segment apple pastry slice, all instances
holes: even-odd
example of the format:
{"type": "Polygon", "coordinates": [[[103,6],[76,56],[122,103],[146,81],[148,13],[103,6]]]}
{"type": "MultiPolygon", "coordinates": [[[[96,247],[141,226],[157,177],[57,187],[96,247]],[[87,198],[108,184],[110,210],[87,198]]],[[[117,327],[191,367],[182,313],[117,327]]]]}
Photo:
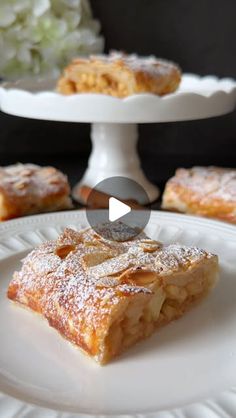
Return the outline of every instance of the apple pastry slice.
{"type": "Polygon", "coordinates": [[[72,203],[70,197],[70,188],[67,177],[60,171],[53,167],[43,167],[33,164],[17,164],[4,167],[0,167],[0,221],[6,220],[18,217],[37,213],[68,209],[72,208],[72,203]]]}
{"type": "Polygon", "coordinates": [[[101,364],[105,364],[132,345],[152,334],[158,328],[181,316],[198,301],[202,299],[216,283],[218,268],[218,257],[197,248],[174,244],[166,246],[149,238],[143,234],[134,239],[123,242],[108,241],[90,229],[77,232],[71,229],[66,229],[57,240],[44,243],[34,250],[24,259],[21,270],[15,273],[8,289],[8,298],[37,312],[47,319],[50,325],[58,330],[63,336],[101,364]]]}
{"type": "Polygon", "coordinates": [[[151,93],[159,95],[163,95],[174,92],[179,86],[181,79],[181,71],[177,65],[171,62],[151,56],[149,57],[141,57],[134,54],[128,55],[116,52],[112,52],[107,55],[98,55],[82,58],[74,59],[65,69],[57,84],[57,89],[60,93],[68,95],[76,93],[98,93],[105,94],[121,98],[140,93],[151,93]]]}
{"type": "Polygon", "coordinates": [[[169,210],[213,218],[231,223],[236,224],[236,169],[217,167],[212,166],[208,167],[197,167],[199,166],[188,169],[181,168],[176,170],[175,175],[167,182],[163,196],[162,203],[162,208],[169,210]]]}

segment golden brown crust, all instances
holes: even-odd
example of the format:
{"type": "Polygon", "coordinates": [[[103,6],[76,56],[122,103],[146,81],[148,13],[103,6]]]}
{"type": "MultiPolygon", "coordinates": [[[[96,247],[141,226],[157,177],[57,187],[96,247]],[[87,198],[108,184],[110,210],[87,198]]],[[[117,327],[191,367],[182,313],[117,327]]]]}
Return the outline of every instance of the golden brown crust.
{"type": "Polygon", "coordinates": [[[107,94],[120,98],[139,93],[151,93],[159,95],[163,95],[174,92],[179,86],[181,79],[181,72],[178,66],[167,61],[157,59],[154,57],[144,58],[133,55],[127,55],[115,53],[105,56],[92,56],[88,58],[75,59],[64,71],[64,73],[58,82],[57,90],[63,94],[85,93],[87,92],[107,94]]]}
{"type": "Polygon", "coordinates": [[[6,220],[25,215],[37,213],[71,208],[70,189],[68,182],[67,177],[58,170],[53,167],[41,167],[31,164],[18,164],[5,167],[0,167],[0,220],[6,220]]]}
{"type": "Polygon", "coordinates": [[[236,224],[236,169],[212,167],[194,167],[190,169],[177,169],[175,176],[168,181],[163,195],[162,208],[169,210],[175,210],[180,212],[215,218],[236,224]]]}
{"type": "Polygon", "coordinates": [[[22,269],[15,273],[8,289],[9,298],[39,313],[64,336],[102,364],[108,361],[131,345],[151,334],[156,328],[179,317],[191,306],[194,301],[202,298],[215,283],[218,266],[217,257],[202,250],[176,245],[165,247],[143,235],[134,240],[123,242],[113,242],[105,240],[90,229],[78,232],[67,228],[57,241],[48,242],[33,250],[23,261],[22,269]]]}

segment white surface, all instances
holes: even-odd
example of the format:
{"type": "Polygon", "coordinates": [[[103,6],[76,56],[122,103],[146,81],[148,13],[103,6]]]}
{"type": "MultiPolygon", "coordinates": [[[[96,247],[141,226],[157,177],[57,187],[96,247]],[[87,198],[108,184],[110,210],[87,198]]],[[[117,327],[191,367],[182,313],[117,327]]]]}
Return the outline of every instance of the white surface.
{"type": "MultiPolygon", "coordinates": [[[[83,177],[74,190],[73,195],[76,200],[79,200],[77,191],[83,185],[93,188],[99,183],[104,180],[111,177],[118,176],[129,178],[137,182],[145,191],[151,203],[158,198],[159,194],[158,188],[150,183],[144,174],[141,165],[137,152],[138,130],[136,124],[96,124],[92,124],[92,132],[91,136],[92,142],[92,151],[89,159],[88,166],[83,177]]],[[[136,199],[136,196],[128,195],[130,196],[118,196],[122,199],[136,199]]],[[[139,202],[144,205],[149,202],[139,202]]]]}
{"type": "Polygon", "coordinates": [[[131,212],[131,207],[126,204],[113,197],[112,197],[110,198],[109,199],[109,221],[112,222],[113,222],[121,218],[127,214],[131,212]]]}
{"type": "Polygon", "coordinates": [[[234,109],[236,100],[236,85],[234,80],[228,79],[219,79],[213,76],[203,77],[185,74],[183,78],[179,89],[175,93],[161,97],[150,94],[142,94],[130,96],[124,99],[120,99],[98,94],[77,94],[69,96],[64,96],[53,91],[55,87],[55,81],[20,81],[16,83],[7,83],[0,88],[0,97],[1,109],[7,113],[31,118],[51,120],[81,122],[137,123],[146,122],[163,122],[206,118],[227,113],[234,109]]]}
{"type": "Polygon", "coordinates": [[[77,227],[86,226],[86,218],[83,211],[47,215],[43,215],[2,223],[0,229],[0,390],[12,396],[0,395],[0,416],[4,418],[59,418],[85,417],[85,413],[93,416],[110,414],[113,418],[125,413],[125,418],[131,418],[136,412],[140,418],[227,418],[236,416],[236,267],[235,259],[236,247],[236,227],[221,223],[182,215],[154,212],[147,228],[147,233],[153,237],[168,243],[175,241],[189,245],[196,245],[219,254],[221,270],[219,283],[206,300],[181,319],[162,329],[151,338],[131,349],[111,364],[101,367],[75,349],[35,314],[13,305],[5,296],[8,284],[14,270],[20,268],[20,259],[34,246],[48,239],[54,239],[65,225],[77,227]],[[45,410],[42,406],[68,411],[67,413],[45,410]],[[27,402],[36,402],[39,406],[28,405],[27,402]]]}

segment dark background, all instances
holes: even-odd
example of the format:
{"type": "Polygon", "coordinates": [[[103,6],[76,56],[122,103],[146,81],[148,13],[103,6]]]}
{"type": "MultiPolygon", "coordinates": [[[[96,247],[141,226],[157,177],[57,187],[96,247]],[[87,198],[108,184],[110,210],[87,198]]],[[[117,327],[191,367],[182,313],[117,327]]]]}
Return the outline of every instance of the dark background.
{"type": "MultiPolygon", "coordinates": [[[[185,72],[194,72],[202,75],[213,74],[223,77],[236,77],[236,0],[230,0],[128,0],[91,0],[95,16],[100,19],[106,42],[106,50],[115,49],[147,55],[152,54],[178,62],[185,72]]],[[[178,166],[205,165],[211,164],[236,167],[236,112],[226,116],[198,121],[144,125],[140,126],[140,136],[139,149],[145,171],[150,179],[161,186],[178,166]]],[[[0,113],[0,164],[6,164],[18,161],[29,161],[44,164],[54,164],[68,173],[72,184],[83,174],[90,150],[89,125],[26,120],[6,115],[0,113]]]]}

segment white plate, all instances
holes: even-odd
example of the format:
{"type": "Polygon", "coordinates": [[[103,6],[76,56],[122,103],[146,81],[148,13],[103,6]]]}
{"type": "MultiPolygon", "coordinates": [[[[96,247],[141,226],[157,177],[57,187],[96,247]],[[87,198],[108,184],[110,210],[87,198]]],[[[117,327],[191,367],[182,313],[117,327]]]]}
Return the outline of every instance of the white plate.
{"type": "Polygon", "coordinates": [[[196,75],[184,74],[180,87],[175,93],[161,97],[150,94],[138,94],[122,99],[100,94],[77,94],[65,96],[55,92],[55,81],[37,80],[39,81],[26,80],[10,83],[4,83],[0,89],[0,104],[3,111],[10,114],[31,118],[62,121],[80,122],[115,123],[140,123],[176,121],[198,119],[221,115],[233,111],[236,101],[236,84],[234,80],[228,78],[220,79],[214,76],[201,77],[196,75]]]}
{"type": "Polygon", "coordinates": [[[146,231],[153,237],[168,243],[175,241],[190,245],[197,245],[218,254],[220,258],[221,274],[219,284],[206,300],[181,319],[164,328],[146,341],[131,349],[109,365],[101,367],[82,354],[66,341],[43,320],[31,312],[15,306],[6,298],[6,290],[14,270],[20,268],[20,259],[34,246],[48,239],[54,239],[66,224],[77,228],[86,226],[85,212],[75,211],[55,214],[29,217],[0,224],[0,391],[0,418],[65,418],[109,415],[116,417],[125,414],[125,418],[134,416],[141,418],[153,417],[158,418],[227,418],[236,417],[236,228],[226,224],[182,215],[154,212],[146,231]]]}

